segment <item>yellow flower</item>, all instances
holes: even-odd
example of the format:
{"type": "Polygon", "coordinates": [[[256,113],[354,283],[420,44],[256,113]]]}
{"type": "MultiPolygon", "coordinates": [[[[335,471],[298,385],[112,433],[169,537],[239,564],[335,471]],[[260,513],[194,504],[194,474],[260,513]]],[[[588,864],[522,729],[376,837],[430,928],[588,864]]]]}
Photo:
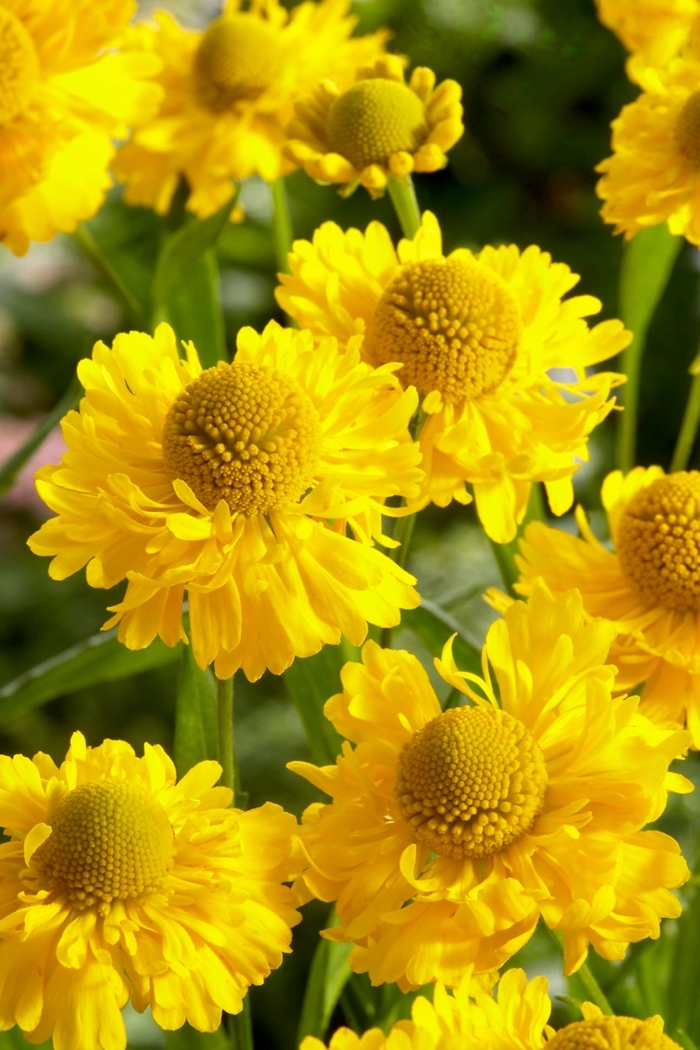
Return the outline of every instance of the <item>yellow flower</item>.
{"type": "Polygon", "coordinates": [[[689,733],[658,728],[636,712],[638,699],[612,698],[614,667],[604,665],[614,631],[608,624],[585,624],[577,591],[553,600],[542,587],[526,605],[516,601],[488,631],[484,655],[484,680],[456,669],[449,644],[436,664],[442,676],[474,702],[442,713],[425,671],[413,655],[365,643],[362,664],[346,664],[342,676],[344,692],[326,702],[326,715],[348,740],[336,765],[319,768],[299,761],[289,766],[333,798],[332,804],[313,804],[305,813],[301,834],[311,864],[302,881],[313,896],[335,903],[340,924],[323,934],[331,940],[354,942],[349,963],[376,983],[397,982],[404,990],[437,980],[455,986],[472,965],[478,973],[499,967],[529,939],[541,915],[550,928],[563,931],[566,973],[574,972],[585,960],[590,942],[605,959],[621,959],[629,942],[659,935],[659,919],[680,914],[680,905],[670,890],[685,882],[689,873],[676,841],[661,833],[641,829],[664,811],[668,791],[690,791],[689,781],[668,771],[669,762],[687,749],[689,733]]]}
{"type": "Polygon", "coordinates": [[[636,468],[624,477],[619,470],[607,476],[601,491],[614,550],[600,543],[592,532],[581,507],[575,512],[582,538],[535,522],[528,526],[521,544],[519,593],[529,594],[540,580],[556,595],[575,586],[580,590],[586,617],[611,624],[617,633],[609,658],[618,668],[617,689],[628,690],[644,682],[640,710],[654,722],[667,726],[685,726],[691,731],[695,748],[700,746],[700,561],[698,537],[700,530],[700,473],[693,471],[665,475],[661,467],[636,468]]]}
{"type": "Polygon", "coordinates": [[[600,21],[614,32],[631,54],[627,64],[627,71],[633,81],[638,82],[647,66],[663,67],[686,46],[696,21],[700,15],[700,0],[636,0],[632,3],[627,0],[595,0],[600,21]]]}
{"type": "Polygon", "coordinates": [[[692,243],[700,244],[700,92],[700,50],[672,60],[664,69],[646,68],[640,77],[642,92],[636,100],[623,108],[618,118],[613,122],[612,155],[596,167],[603,175],[597,185],[597,193],[605,203],[600,212],[605,221],[615,225],[615,233],[623,233],[627,240],[641,229],[666,222],[671,233],[684,236],[692,243]]]}
{"type": "Polygon", "coordinates": [[[360,38],[349,37],[358,19],[349,15],[350,0],[324,0],[300,3],[289,12],[276,0],[255,0],[246,11],[238,0],[228,0],[223,15],[201,33],[184,29],[167,12],[158,12],[153,26],[144,24],[134,28],[131,46],[135,53],[156,53],[162,60],[163,105],[155,118],[137,132],[117,156],[114,167],[117,177],[128,184],[124,196],[129,203],[153,206],[160,213],[167,211],[180,176],[186,177],[191,193],[187,207],[202,218],[212,214],[231,196],[231,179],[244,179],[256,173],[271,182],[294,168],[283,156],[284,130],[292,115],[295,100],[332,72],[343,86],[352,84],[356,69],[382,54],[388,34],[384,31],[360,38]]]}
{"type": "Polygon", "coordinates": [[[472,484],[478,512],[488,536],[499,542],[510,542],[526,511],[532,482],[544,480],[553,512],[563,514],[573,503],[571,476],[588,456],[587,435],[614,407],[609,393],[624,377],[609,373],[585,374],[588,367],[617,354],[632,338],[617,320],[606,321],[590,329],[583,318],[600,310],[600,301],[588,295],[562,300],[579,278],[534,245],[521,252],[514,245],[483,249],[477,255],[463,248],[443,257],[440,230],[434,217],[428,212],[414,241],[403,240],[395,251],[385,226],[373,221],[364,234],[326,222],[315,232],[312,243],[297,240],[289,257],[291,275],[281,274],[277,297],[281,307],[319,337],[331,334],[343,344],[355,334],[364,333],[363,354],[372,365],[401,361],[400,381],[417,386],[426,418],[420,433],[427,496],[439,506],[472,500],[464,484],[472,484]],[[549,369],[575,370],[574,383],[550,376],[549,369]]]}
{"type": "Polygon", "coordinates": [[[378,59],[372,67],[359,71],[354,85],[344,90],[334,75],[320,84],[310,96],[297,102],[295,118],[286,130],[290,140],[284,153],[314,178],[323,182],[355,184],[359,181],[375,197],[383,195],[390,175],[405,176],[414,171],[434,172],[447,164],[446,153],[463,134],[461,88],[455,81],[446,80],[436,90],[434,73],[425,67],[415,69],[407,86],[403,72],[404,62],[399,57],[389,55],[378,59]]]}
{"type": "Polygon", "coordinates": [[[149,1005],[158,1024],[169,1031],[187,1022],[203,1032],[218,1029],[223,1011],[237,1014],[250,983],[260,984],[290,949],[291,929],[299,920],[292,889],[282,884],[300,871],[295,819],[273,803],[245,813],[230,807],[232,791],[214,785],[222,771],[217,762],[200,762],[177,783],[174,766],[161,747],[146,745],[143,759],[124,741],[105,740],[98,748],[87,747],[82,733],[74,733],[66,758],[59,768],[48,755],[0,757],[0,822],[10,840],[0,845],[0,1030],[18,1025],[33,1044],[53,1037],[55,1050],[123,1050],[127,1042],[120,1012],[129,999],[139,1013],[149,1005]]]}
{"type": "Polygon", "coordinates": [[[30,239],[47,241],[58,231],[72,232],[79,221],[90,218],[99,208],[111,183],[107,169],[114,152],[112,137],[126,135],[128,125],[157,107],[161,89],[146,79],[158,72],[160,62],[152,55],[126,55],[115,50],[136,6],[132,0],[0,0],[0,240],[18,255],[26,252],[30,239]]]}
{"type": "MultiPolygon", "coordinates": [[[[415,1000],[412,1009],[412,1019],[395,1023],[387,1036],[377,1027],[359,1036],[345,1027],[336,1031],[330,1041],[328,1050],[473,1050],[585,1050],[681,1050],[664,1032],[660,1015],[644,1020],[620,1016],[604,1016],[596,1006],[587,1002],[582,1004],[584,1020],[571,1023],[556,1032],[547,1024],[552,1005],[547,990],[547,979],[540,976],[528,981],[523,970],[511,968],[500,979],[496,998],[487,987],[467,975],[452,996],[440,984],[436,985],[432,1003],[422,996],[415,1000]]],[[[302,1042],[300,1050],[326,1050],[321,1040],[310,1037],[302,1042]]]]}
{"type": "Polygon", "coordinates": [[[420,454],[406,427],[416,405],[415,392],[402,392],[390,369],[375,371],[360,361],[356,345],[341,354],[331,338],[315,348],[310,334],[269,324],[261,336],[246,328],[239,333],[236,360],[203,372],[193,345],[188,345],[186,361],[179,358],[174,333],[164,324],[153,337],[138,333],[117,336],[112,351],[100,342],[78,371],[87,396],[64,420],[63,433],[68,449],[61,464],[37,471],[37,489],[57,515],[28,540],[34,553],[55,556],[49,571],[54,579],[63,579],[87,565],[88,584],[106,588],[128,578],[127,592],[106,627],[119,622],[119,637],[129,648],[145,648],[158,634],[169,646],[186,637],[182,627],[183,596],[188,591],[190,629],[195,658],[202,668],[214,660],[218,677],[227,679],[240,666],[252,681],[267,668],[280,674],[296,657],[309,655],[344,635],[357,645],[365,638],[367,620],[385,627],[399,623],[401,610],[419,604],[412,578],[372,545],[374,539],[391,544],[380,534],[384,500],[389,495],[413,496],[418,491],[420,454]]]}

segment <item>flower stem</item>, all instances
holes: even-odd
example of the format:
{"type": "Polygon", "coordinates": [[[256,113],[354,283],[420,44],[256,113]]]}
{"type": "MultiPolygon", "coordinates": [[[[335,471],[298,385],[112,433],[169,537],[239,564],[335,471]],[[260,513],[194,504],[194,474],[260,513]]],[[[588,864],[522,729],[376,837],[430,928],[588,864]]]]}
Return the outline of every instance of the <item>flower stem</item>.
{"type": "Polygon", "coordinates": [[[243,1000],[243,1008],[239,1013],[228,1017],[228,1032],[230,1039],[232,1050],[253,1050],[253,1045],[252,1022],[249,995],[243,1000]]]}
{"type": "Polygon", "coordinates": [[[410,176],[400,177],[390,176],[388,182],[388,191],[395,211],[400,223],[405,238],[413,239],[421,226],[421,216],[413,183],[410,176]]]}
{"type": "MultiPolygon", "coordinates": [[[[579,980],[590,1000],[606,1015],[614,1015],[614,1012],[603,991],[585,961],[576,972],[574,976],[579,980]]],[[[560,931],[551,929],[547,924],[543,923],[544,928],[562,956],[564,955],[563,937],[560,931]]]]}
{"type": "Polygon", "coordinates": [[[218,714],[218,756],[222,769],[221,785],[232,789],[234,793],[234,805],[235,800],[237,773],[235,762],[234,741],[233,692],[233,677],[225,680],[217,680],[218,714]]]}
{"type": "Polygon", "coordinates": [[[141,326],[146,324],[146,315],[142,305],[126,284],[111,262],[102,250],[88,227],[83,223],[78,225],[73,235],[76,242],[95,267],[112,286],[130,315],[130,319],[141,326]]]}
{"type": "Polygon", "coordinates": [[[700,354],[692,364],[690,370],[692,380],[681,427],[671,464],[671,471],[680,471],[686,468],[691,455],[700,419],[700,354]]]}
{"type": "Polygon", "coordinates": [[[280,271],[289,272],[288,255],[292,249],[293,233],[289,212],[288,201],[285,183],[282,177],[270,183],[273,202],[273,236],[275,255],[277,266],[280,271]]]}

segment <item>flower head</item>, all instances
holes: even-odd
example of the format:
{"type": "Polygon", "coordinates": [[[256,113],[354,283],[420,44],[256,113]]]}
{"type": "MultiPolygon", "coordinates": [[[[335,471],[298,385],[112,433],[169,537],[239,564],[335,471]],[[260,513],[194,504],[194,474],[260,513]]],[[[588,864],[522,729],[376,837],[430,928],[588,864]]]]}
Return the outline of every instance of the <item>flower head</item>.
{"type": "Polygon", "coordinates": [[[700,0],[635,0],[634,4],[625,0],[596,0],[596,5],[601,22],[614,32],[631,54],[627,64],[627,71],[633,81],[638,82],[647,66],[663,67],[687,45],[697,19],[700,15],[700,0]]]}
{"type": "Polygon", "coordinates": [[[173,764],[161,747],[147,745],[142,759],[123,741],[108,740],[91,749],[77,732],[60,768],[47,755],[0,757],[0,822],[9,838],[0,847],[0,1030],[17,1024],[34,1043],[53,1037],[55,1050],[123,1050],[127,1042],[120,1011],[129,1000],[139,1012],[149,1006],[157,1023],[170,1031],[188,1022],[201,1031],[216,1031],[223,1011],[237,1014],[250,983],[260,984],[289,950],[291,928],[299,919],[292,890],[282,884],[300,872],[295,819],[272,803],[246,813],[230,807],[232,792],[214,785],[222,772],[217,762],[200,762],[177,783],[173,764]]]}
{"type": "Polygon", "coordinates": [[[236,361],[203,371],[193,345],[180,360],[173,330],[162,324],[153,337],[138,333],[117,336],[112,350],[100,343],[78,369],[86,394],[79,409],[65,418],[62,430],[68,449],[61,464],[37,472],[37,490],[56,515],[28,540],[35,553],[54,556],[49,573],[61,580],[86,565],[89,584],[107,588],[126,578],[129,586],[110,623],[119,625],[119,638],[132,649],[146,647],[157,634],[170,646],[186,637],[182,624],[184,593],[188,592],[190,633],[196,659],[202,668],[213,660],[222,679],[241,667],[254,680],[267,668],[280,674],[297,655],[309,655],[344,635],[358,645],[365,636],[367,621],[387,626],[398,623],[401,609],[418,604],[412,578],[372,545],[375,539],[390,544],[380,532],[385,499],[393,494],[415,498],[421,479],[419,448],[411,440],[406,426],[416,406],[415,392],[402,392],[390,369],[374,370],[360,361],[356,344],[341,354],[332,338],[315,348],[311,334],[269,324],[261,336],[246,328],[239,333],[236,361]]]}
{"type": "Polygon", "coordinates": [[[517,590],[527,595],[541,580],[553,594],[560,594],[575,585],[580,591],[586,617],[609,623],[618,633],[609,656],[618,668],[617,689],[628,690],[644,682],[640,710],[656,723],[689,727],[695,747],[700,747],[700,487],[700,472],[692,471],[665,475],[661,467],[636,468],[624,477],[619,470],[607,476],[601,490],[614,549],[604,546],[593,534],[581,508],[576,512],[581,538],[535,522],[527,527],[517,560],[521,575],[517,590]]]}
{"type": "Polygon", "coordinates": [[[355,184],[359,181],[375,197],[384,193],[389,175],[405,176],[414,171],[433,172],[447,164],[446,153],[463,134],[461,88],[455,81],[447,80],[435,89],[435,75],[428,68],[416,68],[407,86],[404,79],[403,60],[389,54],[377,60],[374,65],[359,72],[355,84],[344,89],[335,78],[322,82],[308,98],[301,99],[296,106],[296,116],[287,129],[289,142],[284,152],[312,177],[325,182],[355,184]]]}
{"type": "Polygon", "coordinates": [[[689,733],[658,728],[637,713],[637,699],[612,698],[614,668],[604,664],[614,632],[607,624],[585,624],[577,592],[553,600],[540,588],[526,605],[515,602],[489,630],[485,647],[483,680],[457,670],[448,645],[436,666],[445,679],[468,696],[473,705],[442,711],[424,670],[412,655],[365,643],[362,664],[347,664],[341,676],[345,692],[328,700],[325,713],[348,742],[336,764],[319,769],[300,761],[289,766],[333,798],[332,804],[310,806],[305,815],[301,835],[311,863],[302,880],[313,896],[335,902],[339,925],[324,934],[334,940],[355,942],[349,959],[356,972],[368,972],[373,983],[397,982],[405,989],[438,980],[454,987],[472,965],[478,973],[500,966],[529,939],[541,915],[550,928],[563,931],[567,974],[584,962],[590,942],[606,959],[621,959],[629,942],[659,935],[659,919],[680,914],[680,905],[670,891],[689,876],[675,840],[658,832],[641,830],[663,812],[669,790],[689,791],[686,779],[668,772],[669,762],[688,747],[689,733]]]}
{"type": "Polygon", "coordinates": [[[387,32],[351,39],[357,19],[349,15],[350,0],[306,0],[289,11],[276,0],[255,0],[245,11],[238,0],[228,0],[223,14],[202,33],[183,29],[170,14],[158,12],[153,25],[143,24],[134,28],[130,46],[135,53],[156,53],[164,63],[160,81],[164,89],[163,103],[156,117],[136,133],[120,151],[113,166],[117,177],[128,184],[124,195],[129,203],[150,205],[163,214],[167,210],[181,175],[185,177],[191,191],[187,207],[201,217],[214,213],[231,195],[231,179],[244,179],[256,173],[270,182],[294,169],[283,156],[284,129],[292,115],[295,100],[332,72],[342,86],[351,85],[356,69],[383,53],[387,32]]]}
{"type": "Polygon", "coordinates": [[[115,50],[135,9],[134,0],[107,0],[99,4],[82,0],[67,5],[59,0],[0,0],[0,240],[18,254],[26,252],[30,239],[49,240],[58,231],[72,232],[79,221],[90,218],[98,209],[111,182],[106,170],[114,153],[112,137],[126,135],[128,125],[149,115],[157,106],[161,89],[149,80],[161,66],[154,55],[126,55],[115,50]]]}
{"type": "Polygon", "coordinates": [[[325,223],[315,232],[312,243],[297,240],[289,257],[291,275],[281,274],[276,297],[285,310],[320,338],[331,334],[343,343],[363,332],[362,354],[376,367],[393,360],[402,363],[399,380],[418,389],[426,417],[420,435],[427,496],[440,506],[472,499],[464,483],[472,484],[478,511],[489,537],[508,543],[526,511],[532,481],[544,481],[554,513],[563,514],[574,500],[571,477],[587,454],[588,435],[613,407],[610,391],[624,378],[611,373],[587,374],[587,368],[618,353],[632,338],[619,321],[606,321],[590,329],[583,318],[600,310],[601,303],[589,295],[563,299],[579,278],[534,245],[522,252],[516,247],[485,248],[477,254],[462,248],[444,257],[437,220],[428,212],[414,241],[403,240],[395,251],[385,227],[373,221],[364,235],[354,228],[344,233],[334,223],[325,223]],[[550,370],[563,368],[575,371],[574,383],[551,376],[550,370]]]}

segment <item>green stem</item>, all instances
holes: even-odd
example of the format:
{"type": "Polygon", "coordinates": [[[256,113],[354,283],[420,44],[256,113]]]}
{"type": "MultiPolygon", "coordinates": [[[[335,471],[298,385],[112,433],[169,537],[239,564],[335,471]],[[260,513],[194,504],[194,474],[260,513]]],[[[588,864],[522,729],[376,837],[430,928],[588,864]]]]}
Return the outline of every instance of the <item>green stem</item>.
{"type": "Polygon", "coordinates": [[[489,537],[489,541],[494,557],[496,561],[505,587],[507,591],[511,596],[515,596],[514,585],[519,576],[519,572],[515,563],[514,556],[514,550],[517,549],[517,540],[502,545],[489,537]]]}
{"type": "Polygon", "coordinates": [[[293,231],[289,211],[287,194],[284,179],[280,178],[270,184],[273,202],[273,237],[275,254],[278,270],[285,272],[289,272],[288,254],[292,251],[293,231]]]}
{"type": "Polygon", "coordinates": [[[243,1009],[237,1014],[228,1016],[228,1032],[232,1050],[253,1050],[252,1020],[249,995],[247,995],[243,1002],[243,1009]]]}
{"type": "Polygon", "coordinates": [[[0,467],[0,496],[4,495],[13,485],[19,472],[32,455],[67,412],[77,406],[82,390],[79,380],[75,376],[63,396],[37,427],[32,432],[19,449],[12,454],[0,467]]]}
{"type": "MultiPolygon", "coordinates": [[[[390,558],[403,570],[406,565],[417,514],[410,514],[396,519],[393,538],[398,541],[399,546],[392,548],[389,553],[390,558]]],[[[393,628],[387,626],[381,630],[380,645],[384,648],[390,647],[393,628]]]]}
{"type": "Polygon", "coordinates": [[[233,695],[233,677],[225,680],[217,680],[218,714],[218,755],[222,770],[221,784],[232,789],[235,793],[237,774],[235,764],[234,741],[233,695]]]}
{"type": "Polygon", "coordinates": [[[388,192],[401,226],[405,238],[413,239],[421,226],[421,216],[413,183],[410,176],[400,177],[390,176],[388,182],[388,192]]]}
{"type": "Polygon", "coordinates": [[[694,362],[691,368],[692,380],[681,427],[671,464],[671,471],[680,471],[686,468],[691,455],[700,419],[700,371],[694,362]]]}
{"type": "MultiPolygon", "coordinates": [[[[585,961],[573,976],[579,980],[590,1000],[606,1015],[615,1015],[603,991],[585,961]]],[[[563,936],[560,931],[551,929],[547,924],[543,923],[544,928],[560,954],[564,956],[563,936]]]]}
{"type": "Polygon", "coordinates": [[[122,278],[102,251],[90,230],[85,224],[79,224],[75,231],[74,238],[95,267],[113,287],[134,321],[140,325],[145,326],[147,319],[142,305],[128,287],[122,278]]]}

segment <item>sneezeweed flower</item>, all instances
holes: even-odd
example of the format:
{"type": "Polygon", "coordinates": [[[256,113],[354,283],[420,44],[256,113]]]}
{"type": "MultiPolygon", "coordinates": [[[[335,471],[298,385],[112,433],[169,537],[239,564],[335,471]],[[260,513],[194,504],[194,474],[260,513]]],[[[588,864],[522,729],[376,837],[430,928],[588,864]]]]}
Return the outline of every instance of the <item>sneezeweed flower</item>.
{"type": "Polygon", "coordinates": [[[576,512],[581,538],[536,522],[528,526],[520,546],[521,557],[516,558],[522,576],[516,587],[521,594],[527,594],[542,581],[553,594],[561,594],[574,585],[580,590],[586,617],[610,624],[618,632],[609,659],[619,668],[616,688],[627,691],[644,682],[640,710],[654,722],[668,726],[685,726],[692,732],[694,747],[700,747],[700,472],[692,471],[665,475],[661,467],[637,468],[625,476],[617,470],[606,477],[601,494],[614,550],[602,544],[592,532],[581,507],[576,512]]]}
{"type": "Polygon", "coordinates": [[[611,373],[586,374],[588,367],[616,355],[632,338],[619,321],[609,320],[590,329],[583,318],[598,311],[602,304],[591,296],[563,297],[579,280],[565,264],[553,263],[550,256],[533,245],[522,252],[515,246],[487,247],[477,254],[462,248],[443,256],[440,230],[434,217],[428,212],[414,241],[402,240],[395,251],[385,226],[373,221],[364,233],[325,222],[315,233],[312,242],[296,241],[289,259],[291,274],[281,274],[277,297],[284,310],[320,338],[332,334],[343,344],[356,334],[364,333],[362,353],[376,367],[393,360],[401,363],[400,382],[418,389],[426,417],[419,435],[428,497],[439,506],[472,500],[465,483],[472,485],[479,515],[489,537],[499,542],[510,542],[524,516],[533,481],[544,481],[553,512],[563,514],[573,502],[572,475],[588,457],[587,436],[615,405],[609,393],[624,377],[611,373]],[[556,368],[574,370],[575,380],[551,375],[556,368]]]}
{"type": "Polygon", "coordinates": [[[670,891],[686,880],[689,872],[675,840],[659,832],[641,830],[664,811],[668,791],[690,791],[689,782],[667,768],[689,746],[689,733],[658,728],[637,713],[637,699],[613,698],[614,668],[604,664],[614,632],[608,624],[585,624],[577,591],[555,599],[540,588],[526,605],[517,601],[490,627],[484,650],[484,680],[456,669],[449,644],[435,665],[443,677],[467,696],[472,704],[442,711],[424,670],[413,655],[365,643],[362,664],[348,663],[342,672],[343,693],[328,700],[324,712],[347,740],[335,766],[318,767],[298,761],[289,766],[334,799],[307,809],[301,830],[310,865],[301,879],[311,896],[335,902],[339,925],[323,934],[331,940],[354,942],[349,964],[358,972],[367,972],[373,983],[397,982],[404,991],[436,980],[455,987],[471,966],[479,973],[499,967],[531,937],[539,918],[563,933],[566,974],[574,972],[585,960],[590,943],[606,959],[621,959],[629,942],[658,936],[660,919],[680,914],[680,904],[670,891]]]}
{"type": "Polygon", "coordinates": [[[200,762],[177,783],[174,766],[161,747],[147,745],[142,759],[123,741],[105,740],[98,748],[87,747],[82,733],[74,733],[65,761],[57,767],[48,755],[0,757],[0,822],[10,840],[0,845],[0,1030],[17,1024],[34,1044],[53,1037],[55,1050],[123,1050],[127,1042],[120,1010],[130,1000],[139,1013],[149,1006],[158,1025],[172,1031],[187,1022],[202,1032],[217,1030],[223,1011],[238,1013],[249,985],[260,984],[290,949],[291,929],[299,920],[291,888],[283,885],[300,871],[295,819],[273,803],[247,812],[230,808],[232,791],[214,786],[222,771],[217,762],[200,762]]]}
{"type": "Polygon", "coordinates": [[[133,120],[145,118],[158,104],[161,89],[149,79],[158,71],[160,63],[154,55],[126,55],[116,50],[136,6],[133,0],[77,0],[69,5],[53,0],[0,0],[0,241],[18,255],[27,251],[30,239],[47,241],[59,231],[72,232],[79,221],[90,218],[99,208],[111,183],[107,169],[114,152],[113,137],[125,135],[133,120]]]}
{"type": "Polygon", "coordinates": [[[643,89],[638,99],[623,108],[618,118],[612,122],[612,154],[595,169],[604,174],[597,184],[597,193],[604,202],[601,212],[604,221],[615,225],[615,233],[623,233],[627,240],[646,227],[667,223],[671,233],[684,236],[693,244],[700,244],[700,90],[700,40],[698,47],[660,69],[646,68],[638,79],[643,89]]]}
{"type": "MultiPolygon", "coordinates": [[[[571,1023],[556,1031],[547,1024],[551,1011],[551,1001],[547,992],[547,979],[541,976],[528,981],[523,970],[511,968],[501,977],[496,995],[470,977],[464,978],[452,996],[439,983],[435,989],[432,1003],[420,995],[413,1004],[411,1020],[396,1022],[387,1036],[379,1029],[372,1029],[360,1036],[346,1028],[336,1030],[328,1045],[330,1050],[438,1050],[542,1050],[638,1050],[680,1050],[677,1044],[663,1033],[663,1021],[660,1015],[643,1020],[621,1016],[604,1016],[595,1004],[582,1003],[583,1020],[571,1023]]],[[[300,1050],[326,1050],[320,1040],[310,1037],[302,1042],[300,1050]]]]}
{"type": "Polygon", "coordinates": [[[463,135],[461,88],[457,82],[448,79],[435,88],[435,74],[428,68],[416,68],[407,85],[404,76],[404,62],[397,56],[387,55],[377,60],[374,66],[359,71],[356,82],[345,90],[334,77],[319,84],[311,95],[297,102],[295,118],[287,129],[289,141],[284,153],[312,177],[322,182],[345,184],[349,188],[362,184],[374,198],[383,195],[390,175],[404,177],[415,171],[434,172],[447,164],[446,153],[463,135]]]}
{"type": "Polygon", "coordinates": [[[627,71],[633,81],[637,82],[647,66],[663,67],[687,45],[695,22],[700,16],[700,0],[635,0],[634,4],[626,0],[596,0],[596,5],[601,22],[615,33],[631,54],[627,64],[627,71]]]}
{"type": "Polygon", "coordinates": [[[371,62],[383,52],[388,34],[384,31],[360,38],[350,37],[358,19],[349,15],[350,0],[308,0],[287,11],[278,0],[256,0],[244,11],[239,0],[228,0],[223,14],[202,33],[184,29],[167,12],[157,12],[154,24],[135,26],[131,45],[136,53],[156,53],[164,63],[160,80],[165,93],[160,112],[121,149],[113,167],[118,178],[127,183],[125,198],[129,203],[147,205],[164,214],[182,175],[192,191],[186,206],[202,218],[215,212],[231,195],[231,181],[258,174],[270,182],[292,171],[295,165],[283,157],[284,129],[293,114],[294,101],[332,71],[343,86],[352,84],[356,69],[371,62]]]}
{"type": "Polygon", "coordinates": [[[68,448],[61,464],[37,472],[37,490],[56,515],[28,540],[34,553],[54,556],[49,572],[60,580],[86,566],[89,585],[108,588],[127,578],[127,591],[106,627],[119,623],[119,638],[130,648],[144,648],[158,635],[170,646],[183,639],[183,597],[189,595],[190,638],[200,667],[214,661],[218,677],[230,677],[240,666],[252,681],[267,668],[279,674],[298,656],[309,655],[344,635],[357,645],[365,638],[367,621],[388,627],[400,622],[400,610],[419,604],[412,578],[372,544],[389,542],[380,534],[384,500],[393,494],[413,498],[420,486],[419,451],[406,428],[418,401],[414,391],[402,392],[389,367],[376,372],[360,361],[356,343],[341,354],[332,338],[315,348],[311,334],[269,325],[261,335],[242,329],[235,361],[203,371],[193,345],[181,361],[170,327],[159,325],[154,338],[140,333],[118,335],[111,350],[100,342],[78,370],[86,395],[79,409],[65,418],[62,431],[68,448]]]}

